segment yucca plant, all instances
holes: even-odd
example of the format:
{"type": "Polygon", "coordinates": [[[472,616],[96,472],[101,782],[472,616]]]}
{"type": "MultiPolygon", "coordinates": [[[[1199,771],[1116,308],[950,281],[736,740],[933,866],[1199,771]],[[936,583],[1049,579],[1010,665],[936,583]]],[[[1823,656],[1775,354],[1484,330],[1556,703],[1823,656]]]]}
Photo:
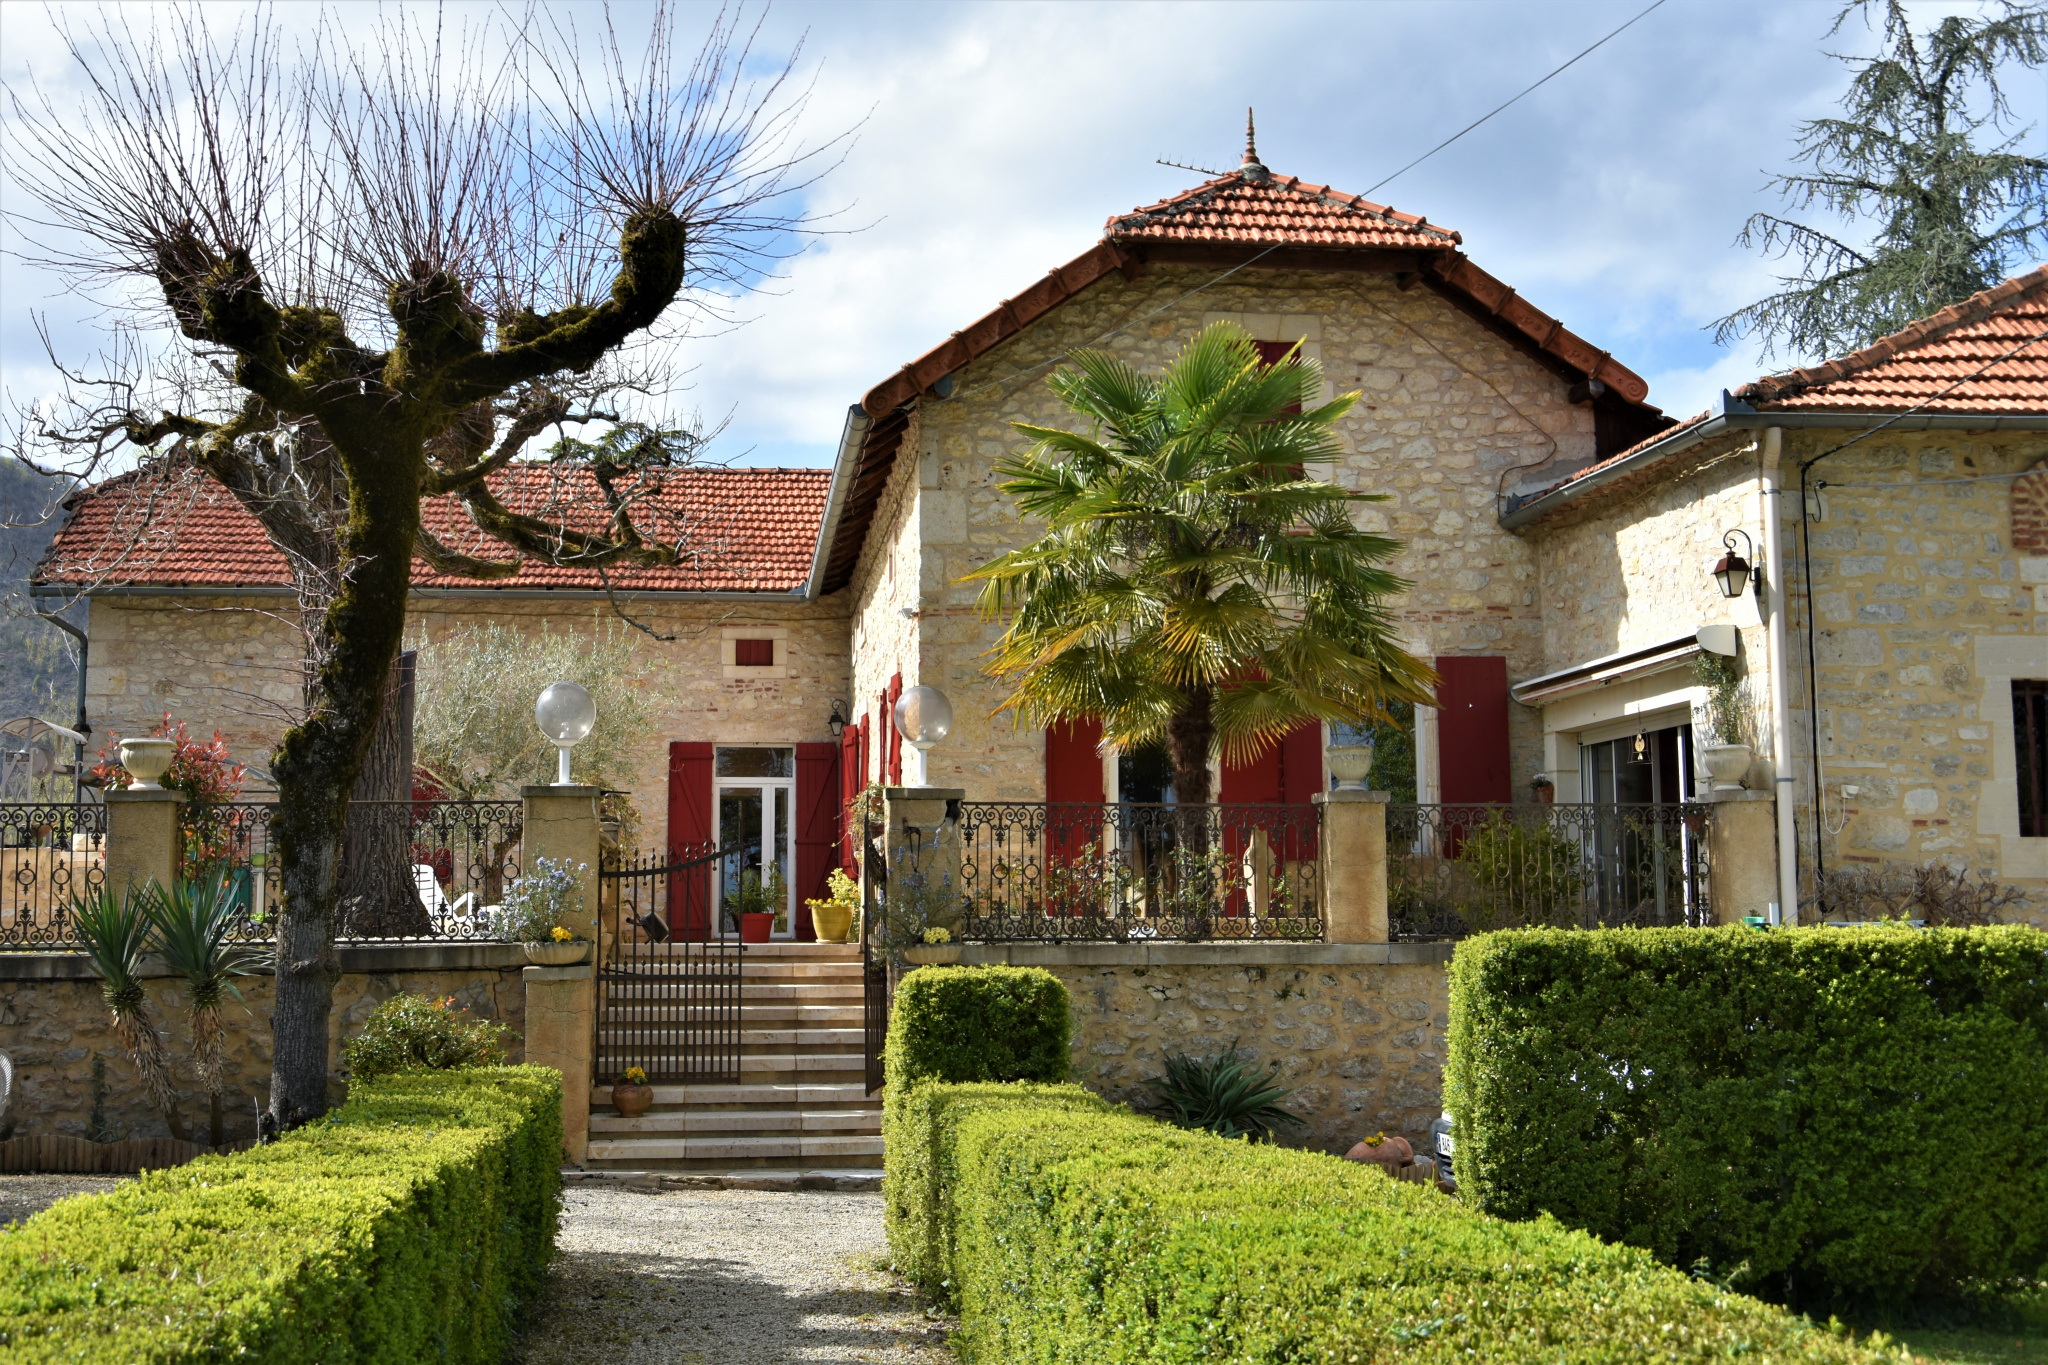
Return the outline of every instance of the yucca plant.
{"type": "Polygon", "coordinates": [[[1160,1098],[1166,1120],[1184,1128],[1207,1131],[1226,1138],[1247,1137],[1272,1141],[1278,1124],[1305,1126],[1303,1120],[1280,1106],[1292,1089],[1272,1083],[1280,1062],[1271,1062],[1263,1072],[1247,1064],[1234,1039],[1230,1049],[1211,1057],[1199,1058],[1186,1054],[1167,1054],[1163,1059],[1166,1075],[1143,1082],[1160,1098]]]}
{"type": "Polygon", "coordinates": [[[103,997],[110,1011],[116,1036],[136,1067],[151,1103],[165,1119],[173,1136],[182,1142],[187,1136],[179,1116],[163,1043],[150,1020],[141,975],[142,958],[153,948],[150,903],[155,893],[153,885],[120,893],[106,887],[72,900],[71,920],[102,983],[103,997]]]}
{"type": "Polygon", "coordinates": [[[186,983],[195,1072],[201,1089],[209,1096],[210,1143],[218,1148],[223,1142],[224,1031],[221,1018],[224,999],[242,1000],[232,978],[257,973],[264,965],[262,953],[230,939],[239,912],[235,885],[216,873],[203,879],[177,882],[168,892],[152,886],[148,913],[156,935],[156,950],[186,983]]]}

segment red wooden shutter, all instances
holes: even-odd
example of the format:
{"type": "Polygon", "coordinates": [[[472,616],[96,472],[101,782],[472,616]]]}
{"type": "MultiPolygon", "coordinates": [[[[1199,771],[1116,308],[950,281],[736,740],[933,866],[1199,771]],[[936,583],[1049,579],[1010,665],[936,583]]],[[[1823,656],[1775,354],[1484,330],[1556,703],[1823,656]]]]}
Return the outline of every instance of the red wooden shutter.
{"type": "MultiPolygon", "coordinates": [[[[677,741],[670,744],[667,811],[667,842],[670,862],[681,862],[708,852],[712,838],[713,746],[709,743],[677,741]]],[[[691,876],[702,884],[686,884],[682,875],[670,876],[668,890],[669,931],[674,938],[701,940],[709,937],[710,870],[701,868],[691,876]]]]}
{"type": "Polygon", "coordinates": [[[1447,804],[1508,802],[1512,799],[1506,659],[1499,656],[1440,656],[1434,661],[1439,675],[1439,764],[1441,801],[1447,804]]]}
{"type": "Polygon", "coordinates": [[[773,638],[757,639],[743,639],[734,640],[736,666],[772,666],[775,661],[775,643],[773,638]]]}
{"type": "Polygon", "coordinates": [[[887,727],[887,769],[889,786],[900,786],[902,782],[902,738],[893,721],[893,710],[903,691],[902,679],[900,672],[892,676],[884,698],[884,709],[887,727]]]}
{"type": "MultiPolygon", "coordinates": [[[[1267,369],[1275,366],[1285,359],[1297,343],[1290,341],[1258,341],[1254,343],[1262,363],[1267,369]]],[[[1299,403],[1286,406],[1282,411],[1290,415],[1298,415],[1302,410],[1299,403]]]]}
{"type": "Polygon", "coordinates": [[[864,726],[860,724],[848,724],[841,733],[839,760],[839,809],[836,817],[839,831],[840,865],[851,875],[856,866],[855,847],[856,833],[846,815],[847,806],[861,790],[861,770],[863,766],[861,750],[864,726]]]}
{"type": "Polygon", "coordinates": [[[1281,770],[1281,745],[1272,745],[1248,764],[1233,764],[1226,760],[1222,767],[1221,782],[1216,798],[1220,804],[1270,804],[1282,801],[1281,770]]]}
{"type": "Polygon", "coordinates": [[[1100,837],[1101,819],[1100,810],[1105,801],[1102,757],[1099,751],[1101,722],[1092,718],[1049,727],[1045,733],[1045,790],[1047,803],[1093,806],[1094,810],[1047,811],[1047,849],[1049,857],[1066,860],[1093,846],[1100,837]]]}
{"type": "Polygon", "coordinates": [[[806,899],[824,899],[828,893],[828,873],[833,864],[834,847],[839,841],[839,746],[829,741],[796,744],[795,829],[795,890],[796,906],[793,937],[800,941],[815,941],[816,936],[806,899]]]}

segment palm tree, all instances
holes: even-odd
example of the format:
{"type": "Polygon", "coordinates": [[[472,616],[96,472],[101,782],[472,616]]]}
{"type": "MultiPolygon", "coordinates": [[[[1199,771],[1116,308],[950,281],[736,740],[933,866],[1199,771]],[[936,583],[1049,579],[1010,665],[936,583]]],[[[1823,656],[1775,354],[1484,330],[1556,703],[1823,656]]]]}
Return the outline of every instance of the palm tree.
{"type": "Polygon", "coordinates": [[[141,975],[142,958],[152,948],[149,903],[155,894],[153,885],[119,894],[104,886],[92,894],[73,899],[71,920],[102,983],[103,998],[110,1011],[116,1035],[140,1074],[147,1094],[177,1140],[186,1141],[162,1041],[150,1021],[141,975]]]}
{"type": "Polygon", "coordinates": [[[1401,544],[1356,528],[1349,507],[1383,497],[1351,492],[1308,473],[1342,453],[1332,427],[1360,398],[1356,392],[1319,405],[1322,369],[1295,350],[1270,368],[1242,328],[1219,322],[1201,331],[1156,378],[1105,352],[1082,351],[1048,385],[1085,425],[1082,432],[1015,423],[1035,444],[997,467],[1021,513],[1047,522],[1044,536],[966,576],[983,583],[978,606],[989,620],[1012,612],[990,670],[1015,684],[1004,706],[1035,726],[1099,717],[1106,740],[1127,749],[1166,739],[1180,803],[1208,804],[1212,750],[1237,763],[1252,760],[1302,720],[1380,721],[1393,701],[1433,704],[1434,671],[1398,647],[1385,603],[1409,585],[1385,567],[1401,544]]]}
{"type": "Polygon", "coordinates": [[[249,946],[230,941],[239,913],[235,884],[218,873],[201,880],[177,882],[169,892],[152,895],[149,915],[157,936],[157,948],[173,971],[187,980],[194,1069],[200,1086],[209,1096],[211,1145],[218,1147],[224,1142],[222,1105],[224,1036],[220,1011],[226,996],[242,999],[231,978],[258,973],[265,958],[249,946]]]}

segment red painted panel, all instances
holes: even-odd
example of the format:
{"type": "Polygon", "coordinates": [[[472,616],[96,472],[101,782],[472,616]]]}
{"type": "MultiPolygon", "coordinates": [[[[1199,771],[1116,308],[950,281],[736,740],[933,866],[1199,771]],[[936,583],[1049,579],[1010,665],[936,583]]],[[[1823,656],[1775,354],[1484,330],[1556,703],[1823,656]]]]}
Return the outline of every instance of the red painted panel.
{"type": "MultiPolygon", "coordinates": [[[[1102,806],[1106,799],[1103,777],[1103,760],[1098,748],[1102,733],[1099,720],[1087,719],[1049,727],[1045,735],[1045,789],[1047,802],[1102,806]]],[[[1070,858],[1094,845],[1100,833],[1099,817],[1085,812],[1048,812],[1047,852],[1055,858],[1070,858]]]]}
{"type": "Polygon", "coordinates": [[[1282,801],[1281,763],[1281,745],[1272,745],[1249,764],[1237,765],[1226,760],[1223,765],[1217,800],[1222,804],[1271,804],[1282,801]]]}
{"type": "Polygon", "coordinates": [[[1507,802],[1512,799],[1512,776],[1510,772],[1508,690],[1505,658],[1498,656],[1440,656],[1434,661],[1439,675],[1439,761],[1441,800],[1447,804],[1507,802]]]}
{"type": "Polygon", "coordinates": [[[840,746],[830,741],[796,744],[795,829],[795,900],[794,937],[799,941],[815,941],[816,936],[806,899],[824,899],[828,893],[828,876],[839,839],[840,787],[840,746]]]}
{"type": "Polygon", "coordinates": [[[1282,740],[1280,746],[1281,800],[1288,804],[1308,804],[1315,793],[1324,789],[1322,724],[1318,721],[1307,721],[1295,727],[1282,740]]]}
{"type": "Polygon", "coordinates": [[[894,706],[901,696],[903,689],[901,674],[897,672],[892,677],[884,697],[884,711],[887,739],[887,769],[889,786],[900,786],[902,782],[902,738],[893,721],[894,706]]]}
{"type": "Polygon", "coordinates": [[[861,778],[864,765],[861,749],[864,733],[864,724],[848,724],[841,733],[839,756],[839,806],[835,816],[839,849],[839,865],[851,874],[856,866],[855,843],[856,834],[846,817],[847,804],[861,791],[861,778]]]}
{"type": "Polygon", "coordinates": [[[734,666],[771,666],[775,663],[773,638],[760,639],[738,639],[734,641],[735,651],[734,666]]]}
{"type": "MultiPolygon", "coordinates": [[[[671,862],[679,862],[708,851],[712,837],[713,747],[710,743],[677,741],[670,745],[667,812],[668,846],[671,862]]],[[[708,872],[696,873],[707,877],[707,886],[697,895],[688,895],[672,878],[668,891],[671,935],[678,939],[704,939],[709,937],[710,925],[707,900],[708,872]],[[676,907],[686,907],[681,923],[676,923],[676,907]]]]}

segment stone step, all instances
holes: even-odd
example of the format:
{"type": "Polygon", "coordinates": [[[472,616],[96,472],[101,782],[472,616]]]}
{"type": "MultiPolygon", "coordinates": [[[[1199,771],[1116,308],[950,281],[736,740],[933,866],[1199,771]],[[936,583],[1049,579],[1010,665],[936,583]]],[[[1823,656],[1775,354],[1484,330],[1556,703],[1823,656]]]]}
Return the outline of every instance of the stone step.
{"type": "Polygon", "coordinates": [[[624,1135],[721,1134],[771,1136],[795,1133],[844,1134],[880,1134],[883,1112],[877,1107],[860,1108],[775,1110],[755,1107],[737,1109],[652,1111],[629,1119],[610,1112],[593,1112],[589,1119],[591,1134],[624,1135]]]}
{"type": "Polygon", "coordinates": [[[880,1164],[883,1154],[883,1139],[877,1135],[840,1136],[800,1134],[770,1137],[705,1136],[701,1137],[591,1137],[586,1157],[595,1162],[671,1163],[691,1167],[703,1165],[765,1165],[770,1162],[798,1162],[855,1166],[880,1164]]]}
{"type": "MultiPolygon", "coordinates": [[[[755,1083],[749,1084],[655,1084],[653,1102],[656,1109],[675,1107],[701,1108],[735,1106],[812,1108],[842,1105],[866,1106],[877,1102],[865,1092],[864,1083],[755,1083]]],[[[593,1109],[611,1110],[610,1087],[593,1085],[590,1101],[593,1109]]]]}
{"type": "MultiPolygon", "coordinates": [[[[742,1024],[737,1034],[740,1047],[749,1050],[775,1046],[830,1049],[863,1048],[865,1039],[865,1028],[793,1027],[770,1027],[742,1024]]],[[[679,1028],[656,1022],[643,1024],[623,1024],[608,1026],[598,1033],[600,1040],[608,1046],[630,1047],[647,1039],[659,1044],[672,1042],[679,1028]]]]}

